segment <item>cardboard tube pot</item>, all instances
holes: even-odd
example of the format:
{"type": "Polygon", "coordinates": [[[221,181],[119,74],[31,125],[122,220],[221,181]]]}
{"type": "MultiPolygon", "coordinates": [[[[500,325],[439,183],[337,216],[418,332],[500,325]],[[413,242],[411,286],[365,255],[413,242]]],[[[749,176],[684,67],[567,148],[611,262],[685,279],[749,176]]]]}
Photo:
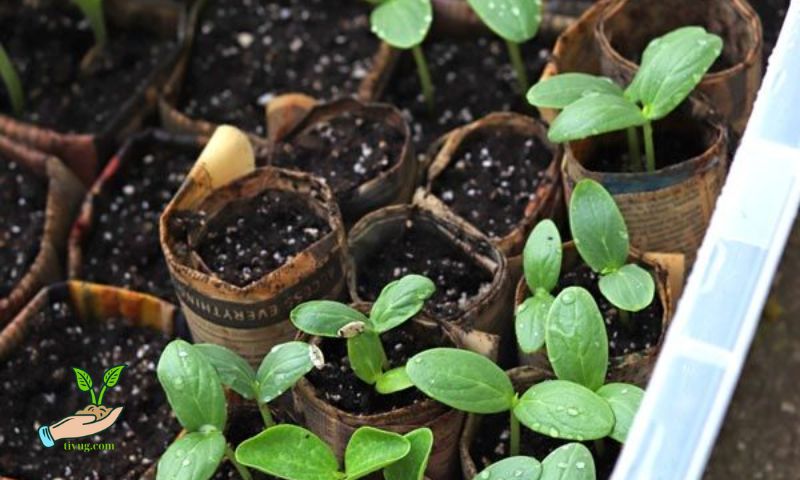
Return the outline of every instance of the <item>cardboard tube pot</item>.
{"type": "MultiPolygon", "coordinates": [[[[322,180],[306,174],[269,167],[254,169],[255,159],[246,135],[231,127],[220,127],[209,142],[178,193],[162,215],[160,225],[160,240],[177,294],[195,341],[214,343],[229,347],[254,364],[258,363],[274,345],[290,340],[296,332],[289,321],[289,313],[297,304],[314,299],[338,299],[345,288],[345,260],[347,248],[343,224],[332,193],[322,180]],[[241,203],[268,191],[286,192],[298,195],[309,210],[326,223],[330,230],[315,242],[289,259],[279,267],[243,286],[234,285],[213,274],[194,250],[180,252],[176,247],[179,239],[172,220],[179,212],[204,212],[210,222],[231,203],[241,203]]],[[[202,238],[204,231],[188,232],[190,248],[193,238],[202,238]]]]}
{"type": "MultiPolygon", "coordinates": [[[[354,117],[374,125],[381,124],[403,137],[396,150],[388,152],[389,166],[361,183],[344,190],[337,188],[336,178],[327,178],[337,201],[345,224],[351,225],[364,215],[387,205],[409,203],[413,192],[417,165],[408,124],[399,110],[389,104],[364,103],[354,99],[343,99],[315,105],[310,97],[295,94],[280,96],[268,104],[267,110],[271,156],[270,164],[292,169],[297,168],[282,156],[284,145],[313,144],[304,148],[307,156],[318,150],[320,158],[332,155],[326,144],[320,143],[316,149],[313,145],[319,138],[314,129],[322,125],[331,125],[337,118],[354,117]]],[[[378,145],[369,145],[366,138],[353,138],[345,148],[357,147],[361,149],[366,146],[378,151],[378,145]]],[[[323,172],[314,171],[310,169],[308,173],[323,176],[323,172]]],[[[342,168],[351,168],[348,163],[342,168]]]]}
{"type": "MultiPolygon", "coordinates": [[[[607,376],[609,381],[615,381],[632,383],[644,388],[648,382],[673,315],[677,299],[680,295],[684,278],[684,260],[681,254],[641,253],[632,249],[627,261],[641,265],[653,274],[656,286],[656,301],[661,304],[662,313],[660,321],[660,331],[657,342],[642,350],[619,356],[609,358],[610,366],[607,376]]],[[[547,370],[551,369],[545,348],[531,354],[519,353],[520,364],[547,370]]],[[[572,241],[563,245],[562,275],[581,265],[582,261],[572,241]]],[[[521,305],[531,294],[524,277],[517,283],[515,295],[515,306],[521,305]]]]}
{"type": "MultiPolygon", "coordinates": [[[[559,216],[559,211],[563,204],[561,195],[560,172],[561,147],[548,142],[545,124],[530,117],[514,113],[493,113],[481,119],[452,131],[445,138],[427,170],[427,185],[424,192],[417,195],[416,201],[426,203],[439,210],[446,210],[457,216],[457,207],[449,207],[446,202],[434,193],[437,183],[442,181],[442,176],[448,168],[454,168],[453,164],[465,148],[472,144],[480,142],[489,135],[511,135],[534,139],[541,144],[549,161],[535,190],[530,191],[530,198],[524,208],[521,218],[512,219],[516,223],[500,235],[491,235],[469,221],[466,215],[461,215],[465,227],[489,237],[494,245],[509,259],[509,269],[513,276],[519,270],[521,263],[520,256],[529,232],[538,220],[559,216]]],[[[513,162],[510,158],[498,158],[499,162],[513,162]]],[[[503,211],[492,214],[503,215],[503,211]]]]}
{"type": "Polygon", "coordinates": [[[668,161],[659,155],[659,140],[656,138],[657,162],[668,165],[651,173],[612,173],[601,171],[597,165],[608,158],[609,149],[626,148],[623,131],[570,143],[565,150],[562,175],[567,202],[576,183],[583,178],[590,178],[599,182],[612,194],[624,217],[629,230],[631,245],[644,251],[661,252],[680,252],[686,256],[687,264],[691,266],[704,236],[727,172],[728,158],[728,134],[706,104],[690,97],[689,101],[668,117],[656,123],[654,129],[657,136],[669,134],[669,141],[674,145],[693,145],[696,153],[689,158],[675,158],[668,161]]]}
{"type": "Polygon", "coordinates": [[[602,73],[625,85],[629,83],[638,69],[639,57],[649,41],[682,26],[698,25],[722,37],[724,46],[720,58],[698,85],[698,90],[707,96],[713,106],[738,134],[742,134],[750,114],[762,76],[762,26],[758,15],[746,0],[664,0],[656,2],[640,0],[614,0],[604,9],[595,27],[595,33],[599,47],[602,73]]]}
{"type": "Polygon", "coordinates": [[[181,8],[176,4],[148,4],[124,1],[108,1],[105,9],[109,25],[121,28],[137,27],[150,31],[158,38],[174,41],[175,46],[166,52],[149,74],[147,74],[98,131],[59,131],[14,118],[0,113],[0,133],[32,147],[60,158],[88,188],[116,147],[131,133],[139,129],[145,119],[155,109],[158,93],[178,60],[185,28],[181,8]]]}
{"type": "MultiPolygon", "coordinates": [[[[84,188],[78,179],[55,157],[39,152],[0,136],[0,161],[10,160],[16,163],[23,169],[32,173],[46,183],[47,195],[45,206],[43,229],[36,256],[26,272],[5,298],[0,297],[0,328],[6,324],[41,288],[63,278],[63,258],[70,226],[79,206],[84,193],[84,188]]],[[[5,208],[14,208],[6,204],[5,208]]],[[[5,225],[1,228],[9,228],[5,225]]]]}
{"type": "MultiPolygon", "coordinates": [[[[322,391],[313,385],[308,379],[304,378],[299,381],[292,390],[296,410],[306,427],[319,436],[332,447],[335,453],[341,458],[350,437],[355,430],[362,426],[369,426],[404,434],[421,427],[428,427],[433,431],[434,443],[426,475],[431,480],[448,480],[456,477],[458,470],[458,442],[465,414],[428,398],[412,404],[385,412],[370,414],[358,414],[345,411],[327,402],[322,391]]],[[[438,339],[442,346],[455,346],[456,342],[443,328],[440,324],[421,315],[412,320],[410,326],[417,335],[438,339]]],[[[301,335],[301,340],[319,344],[320,338],[301,335]]],[[[367,312],[372,305],[362,304],[355,307],[367,312]]],[[[336,338],[329,341],[344,341],[336,338]]]]}

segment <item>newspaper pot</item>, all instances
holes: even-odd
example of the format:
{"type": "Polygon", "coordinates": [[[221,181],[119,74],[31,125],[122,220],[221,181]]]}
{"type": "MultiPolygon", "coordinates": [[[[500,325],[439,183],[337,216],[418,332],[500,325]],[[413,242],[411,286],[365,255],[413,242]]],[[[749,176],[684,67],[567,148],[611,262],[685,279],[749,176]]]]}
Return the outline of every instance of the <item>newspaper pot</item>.
{"type": "MultiPolygon", "coordinates": [[[[627,261],[640,265],[652,273],[656,284],[656,300],[661,304],[662,310],[658,340],[645,349],[619,356],[609,358],[608,380],[632,383],[644,388],[649,380],[674,312],[677,298],[679,298],[684,279],[684,260],[681,254],[641,253],[632,248],[627,261]]],[[[562,274],[572,270],[583,263],[573,241],[563,244],[562,274]]],[[[519,364],[549,370],[550,365],[545,348],[529,355],[519,351],[519,364]]],[[[524,277],[517,283],[515,295],[516,308],[532,295],[524,277]]]]}
{"type": "MultiPolygon", "coordinates": [[[[201,55],[205,53],[198,50],[196,41],[201,23],[201,18],[209,4],[216,0],[196,1],[190,10],[188,17],[188,32],[190,47],[186,49],[178,62],[177,66],[168,80],[159,101],[158,109],[162,124],[167,129],[175,132],[210,135],[219,123],[203,118],[196,118],[188,115],[180,105],[182,92],[192,55],[201,55]]],[[[391,48],[388,44],[380,43],[372,57],[371,66],[359,83],[354,96],[363,101],[372,101],[379,98],[389,80],[400,55],[399,51],[391,48]]],[[[252,137],[256,137],[258,132],[249,131],[252,137]]],[[[255,42],[260,42],[262,38],[256,38],[255,42]]]]}
{"type": "MultiPolygon", "coordinates": [[[[466,214],[461,215],[465,227],[490,237],[491,241],[509,260],[509,270],[514,277],[521,267],[521,253],[530,230],[541,219],[557,216],[562,207],[559,161],[562,155],[561,147],[550,143],[547,138],[546,127],[542,122],[531,117],[514,113],[494,113],[465,126],[455,129],[446,135],[427,170],[427,184],[424,195],[418,197],[417,202],[425,202],[439,210],[445,210],[457,216],[458,207],[450,207],[438,196],[434,193],[437,182],[441,182],[442,175],[470,144],[479,143],[482,139],[494,134],[512,135],[534,139],[545,148],[549,161],[538,184],[530,194],[530,199],[524,207],[521,218],[515,219],[515,225],[501,235],[491,235],[469,221],[466,214]]],[[[503,212],[493,212],[499,215],[503,212]]]]}
{"type": "MultiPolygon", "coordinates": [[[[41,290],[34,298],[0,333],[0,361],[5,361],[27,342],[38,338],[30,336],[39,317],[54,302],[67,302],[84,324],[92,324],[106,321],[110,318],[120,318],[130,326],[159,331],[169,337],[174,336],[174,321],[176,310],[174,306],[147,295],[113,287],[76,281],[55,284],[41,290]]],[[[153,408],[158,407],[154,398],[143,398],[136,401],[134,396],[133,404],[153,408]]],[[[143,464],[132,464],[130,474],[137,478],[145,473],[147,466],[143,464]]],[[[176,435],[180,426],[172,419],[176,435]]],[[[15,479],[0,474],[1,480],[13,480],[15,479]]],[[[164,411],[166,419],[170,418],[168,409],[164,411]]],[[[42,422],[55,421],[55,418],[43,419],[42,422]]],[[[76,458],[86,458],[90,456],[77,454],[76,458]]],[[[160,452],[150,458],[157,461],[160,452]]],[[[68,372],[73,365],[63,365],[68,372]]],[[[152,354],[158,354],[157,349],[151,349],[152,354]]],[[[63,415],[68,415],[70,411],[64,411],[63,415]]],[[[31,442],[40,443],[30,437],[31,442]]],[[[44,449],[38,445],[34,449],[44,449]]],[[[31,378],[31,382],[35,383],[35,379],[31,378]]],[[[98,472],[102,476],[106,475],[102,472],[98,472]]]]}
{"type": "Polygon", "coordinates": [[[63,272],[63,256],[66,245],[69,228],[85,191],[79,180],[55,157],[39,152],[0,136],[0,161],[12,161],[45,182],[47,190],[42,234],[39,240],[38,252],[24,275],[5,298],[0,297],[0,328],[6,324],[41,288],[62,278],[63,272]]]}
{"type": "MultiPolygon", "coordinates": [[[[397,149],[389,153],[389,167],[356,185],[345,189],[338,187],[334,179],[327,179],[337,200],[345,224],[351,225],[365,214],[387,205],[409,203],[413,192],[417,165],[408,124],[399,110],[389,104],[366,103],[353,99],[343,99],[317,104],[309,97],[297,94],[280,96],[268,104],[267,110],[270,146],[273,153],[271,164],[288,168],[296,168],[281,158],[281,144],[293,144],[307,137],[306,143],[315,144],[319,136],[315,129],[343,116],[353,116],[373,124],[380,124],[402,136],[397,149]]],[[[312,150],[320,150],[320,157],[328,157],[327,145],[317,147],[306,147],[306,156],[312,150]]],[[[330,168],[326,163],[322,172],[311,169],[307,172],[323,176],[330,168]]],[[[341,168],[351,168],[349,162],[341,168]]],[[[385,139],[372,139],[375,143],[385,139]]],[[[378,146],[373,144],[373,150],[378,150],[378,146]]],[[[371,139],[361,138],[367,142],[371,139]]],[[[359,144],[354,143],[352,149],[359,144]]]]}
{"type": "Polygon", "coordinates": [[[134,27],[151,31],[156,38],[174,41],[175,46],[167,51],[154,67],[119,105],[104,125],[96,131],[83,131],[75,132],[42,126],[0,113],[0,133],[61,159],[88,188],[118,143],[140,127],[144,120],[154,109],[159,91],[178,59],[184,30],[184,21],[181,7],[171,4],[155,4],[117,0],[109,2],[106,11],[108,20],[111,26],[124,29],[134,27]]]}
{"type": "Polygon", "coordinates": [[[665,0],[657,2],[649,2],[638,0],[613,0],[603,11],[595,27],[595,34],[599,47],[602,73],[625,85],[629,83],[637,70],[640,56],[649,41],[681,26],[698,25],[722,37],[724,46],[720,58],[698,85],[698,90],[707,96],[715,109],[738,135],[742,134],[750,114],[762,76],[762,26],[758,15],[746,0],[709,0],[700,2],[688,0],[665,0]]]}
{"type": "MultiPolygon", "coordinates": [[[[601,171],[595,166],[613,158],[607,153],[626,145],[623,132],[593,137],[569,144],[566,149],[562,169],[565,194],[568,203],[575,183],[584,178],[590,178],[600,183],[612,194],[624,217],[629,230],[631,244],[643,251],[658,252],[678,252],[685,255],[689,266],[693,264],[698,249],[702,241],[727,173],[728,157],[728,138],[727,131],[704,103],[690,97],[689,101],[671,115],[655,124],[656,135],[669,133],[669,141],[674,144],[694,144],[693,156],[665,162],[670,165],[650,173],[614,173],[601,171]]],[[[657,153],[660,164],[664,159],[657,153]]]]}
{"type": "MultiPolygon", "coordinates": [[[[295,405],[295,409],[303,424],[332,447],[335,453],[341,458],[352,433],[361,426],[369,426],[404,434],[421,427],[428,427],[433,431],[434,443],[426,476],[434,480],[448,480],[456,477],[458,470],[458,441],[465,415],[461,412],[445,406],[429,398],[385,412],[375,413],[355,413],[343,410],[325,400],[324,394],[307,379],[303,377],[292,390],[295,405]]],[[[409,324],[417,337],[436,338],[442,346],[455,346],[457,342],[442,325],[423,316],[417,316],[409,324]]],[[[300,334],[300,339],[319,345],[322,339],[300,334]]],[[[372,304],[361,304],[354,306],[364,312],[368,311],[372,304]]]]}

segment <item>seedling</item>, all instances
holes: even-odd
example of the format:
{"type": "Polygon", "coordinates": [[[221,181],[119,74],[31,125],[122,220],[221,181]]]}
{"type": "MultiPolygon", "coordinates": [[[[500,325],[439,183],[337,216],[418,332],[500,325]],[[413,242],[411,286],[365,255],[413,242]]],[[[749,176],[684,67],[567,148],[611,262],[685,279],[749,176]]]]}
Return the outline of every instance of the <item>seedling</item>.
{"type": "Polygon", "coordinates": [[[106,45],[107,39],[107,32],[103,9],[103,0],[73,0],[87,19],[93,32],[97,50],[101,49],[106,45]]]}
{"type": "Polygon", "coordinates": [[[624,91],[606,78],[574,73],[558,75],[534,85],[528,93],[528,101],[538,107],[563,109],[551,126],[548,133],[550,140],[561,143],[624,129],[628,131],[630,169],[637,172],[641,158],[636,128],[642,126],[645,150],[645,164],[648,172],[655,172],[656,164],[652,122],[663,118],[673,111],[694,89],[722,51],[722,39],[698,26],[681,27],[650,42],[643,53],[640,67],[630,84],[624,91]]]}
{"type": "Polygon", "coordinates": [[[103,384],[99,393],[96,397],[93,385],[93,381],[90,375],[84,370],[74,367],[73,370],[76,376],[76,383],[80,391],[90,392],[92,405],[100,406],[103,405],[103,399],[107,389],[112,388],[117,385],[120,376],[126,365],[117,365],[107,370],[103,376],[103,384]]]}
{"type": "Polygon", "coordinates": [[[2,78],[14,115],[19,117],[23,113],[24,105],[24,96],[19,76],[8,54],[2,44],[0,44],[0,76],[2,78]]]}
{"type": "Polygon", "coordinates": [[[424,97],[430,111],[434,110],[434,88],[427,63],[421,45],[431,27],[433,16],[433,9],[430,0],[368,0],[375,5],[370,17],[372,31],[381,39],[393,47],[405,50],[411,49],[415,61],[424,97]]]}
{"type": "Polygon", "coordinates": [[[596,480],[594,460],[588,448],[579,443],[568,443],[551,452],[541,463],[533,457],[517,456],[506,458],[491,465],[475,476],[473,480],[513,478],[520,478],[528,480],[596,480]]]}
{"type": "Polygon", "coordinates": [[[353,433],[345,450],[343,470],[329,446],[313,433],[301,427],[293,425],[278,425],[270,428],[240,444],[236,451],[236,458],[242,464],[278,478],[290,480],[354,480],[365,477],[382,469],[385,480],[422,480],[432,446],[433,438],[431,430],[423,428],[412,431],[404,436],[370,427],[361,427],[353,433]]]}
{"type": "Polygon", "coordinates": [[[157,376],[167,396],[168,401],[179,422],[188,433],[171,444],[159,461],[157,471],[157,480],[207,480],[213,476],[224,457],[231,462],[244,480],[252,480],[249,471],[236,461],[234,453],[223,435],[227,419],[227,405],[222,385],[216,370],[194,346],[182,340],[174,340],[166,347],[159,360],[157,371],[157,376]]]}
{"type": "Polygon", "coordinates": [[[408,275],[386,285],[372,307],[368,317],[356,310],[342,303],[324,300],[306,302],[296,307],[290,314],[291,321],[298,329],[308,334],[331,338],[346,338],[348,357],[352,368],[357,377],[366,383],[375,386],[378,392],[384,394],[394,393],[412,386],[406,375],[405,368],[401,367],[386,371],[388,361],[379,335],[403,324],[419,312],[423,307],[424,303],[435,291],[435,284],[426,277],[418,275],[408,275]]]}
{"type": "Polygon", "coordinates": [[[194,346],[216,370],[222,384],[233,390],[244,398],[256,401],[266,428],[275,424],[267,404],[278,397],[290,388],[313,368],[320,368],[325,364],[322,353],[316,346],[296,341],[277,345],[267,354],[256,371],[241,357],[232,351],[222,346],[211,344],[199,344],[194,346]]]}
{"type": "Polygon", "coordinates": [[[506,41],[508,50],[521,92],[526,92],[529,87],[527,72],[522,57],[519,45],[532,39],[538,31],[541,17],[541,0],[467,0],[470,6],[487,26],[495,33],[506,41]]]}

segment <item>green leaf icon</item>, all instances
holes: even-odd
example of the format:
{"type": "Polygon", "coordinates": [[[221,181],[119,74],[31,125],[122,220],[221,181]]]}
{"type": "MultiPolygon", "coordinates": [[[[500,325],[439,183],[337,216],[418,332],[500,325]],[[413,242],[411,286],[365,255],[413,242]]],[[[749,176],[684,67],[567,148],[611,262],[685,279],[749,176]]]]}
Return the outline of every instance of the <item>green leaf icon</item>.
{"type": "Polygon", "coordinates": [[[128,366],[123,364],[115,366],[107,370],[104,375],[103,379],[105,386],[110,388],[115,386],[118,382],[122,370],[128,366]]]}
{"type": "Polygon", "coordinates": [[[78,368],[73,367],[73,371],[75,372],[77,385],[80,390],[85,392],[91,390],[93,384],[91,376],[85,371],[78,368]]]}

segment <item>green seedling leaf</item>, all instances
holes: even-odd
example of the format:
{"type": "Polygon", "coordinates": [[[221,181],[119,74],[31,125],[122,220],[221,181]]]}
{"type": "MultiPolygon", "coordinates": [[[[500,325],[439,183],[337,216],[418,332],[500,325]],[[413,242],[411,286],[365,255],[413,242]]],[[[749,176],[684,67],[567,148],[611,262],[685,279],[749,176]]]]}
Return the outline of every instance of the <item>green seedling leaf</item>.
{"type": "Polygon", "coordinates": [[[346,478],[350,480],[362,478],[387,466],[405,457],[410,452],[410,441],[398,434],[364,426],[356,430],[351,437],[345,451],[344,458],[346,478]]]}
{"type": "Polygon", "coordinates": [[[643,55],[642,63],[626,93],[627,97],[640,101],[643,105],[642,113],[650,121],[661,119],[674,110],[700,82],[705,74],[722,52],[723,42],[719,36],[707,32],[702,27],[681,27],[650,42],[643,55]]]}
{"type": "Polygon", "coordinates": [[[533,457],[521,456],[513,456],[494,463],[475,476],[472,480],[499,479],[513,479],[538,480],[542,472],[542,466],[540,462],[533,457]]]}
{"type": "Polygon", "coordinates": [[[301,427],[288,424],[282,424],[267,429],[255,436],[242,442],[235,451],[236,460],[243,465],[280,478],[292,480],[341,480],[342,476],[339,472],[338,461],[329,446],[313,433],[301,427]]]}
{"type": "Polygon", "coordinates": [[[258,397],[258,391],[255,372],[248,362],[240,356],[229,349],[222,346],[211,344],[195,344],[194,347],[216,370],[223,385],[231,389],[246,399],[253,400],[258,397]]]}
{"type": "Polygon", "coordinates": [[[470,6],[481,19],[495,34],[508,41],[516,43],[523,43],[533,38],[538,31],[541,18],[541,0],[467,0],[470,6]]]}
{"type": "Polygon", "coordinates": [[[604,187],[594,180],[584,179],[577,183],[570,200],[569,209],[569,219],[571,231],[576,247],[582,258],[595,272],[606,274],[620,268],[626,263],[629,252],[629,240],[628,231],[623,217],[613,198],[604,187]]]}
{"type": "Polygon", "coordinates": [[[604,386],[597,390],[597,394],[608,402],[613,412],[615,419],[614,428],[609,436],[620,443],[625,443],[631,425],[638,410],[644,395],[644,391],[640,388],[633,385],[621,383],[611,383],[604,386]]]}
{"type": "Polygon", "coordinates": [[[531,353],[537,351],[543,347],[545,343],[547,318],[554,299],[549,293],[541,289],[537,289],[535,294],[524,301],[517,309],[515,320],[515,331],[520,349],[525,353],[531,353]]]}
{"type": "Polygon", "coordinates": [[[404,435],[405,439],[409,441],[410,447],[409,453],[404,457],[388,466],[384,470],[384,474],[385,480],[423,480],[424,476],[426,470],[434,439],[432,431],[428,428],[419,428],[404,435]]]}
{"type": "Polygon", "coordinates": [[[166,394],[167,398],[181,425],[190,432],[197,432],[204,426],[211,426],[220,431],[224,430],[227,417],[227,407],[220,379],[215,369],[191,344],[179,339],[169,343],[161,355],[157,368],[157,376],[166,394]]]}
{"type": "Polygon", "coordinates": [[[2,44],[0,44],[0,76],[5,86],[13,111],[16,116],[20,116],[23,112],[24,108],[24,95],[21,82],[18,74],[8,54],[2,44]]]}
{"type": "Polygon", "coordinates": [[[579,443],[569,443],[558,448],[549,454],[542,462],[543,468],[542,474],[539,480],[596,480],[596,476],[594,460],[591,453],[588,448],[579,443]]]}
{"type": "Polygon", "coordinates": [[[523,268],[526,281],[530,290],[534,293],[538,288],[549,292],[553,290],[557,284],[560,274],[562,259],[562,251],[561,238],[555,223],[548,219],[538,223],[529,236],[523,251],[523,268]]]}
{"type": "Polygon", "coordinates": [[[409,377],[416,387],[430,397],[448,406],[467,412],[481,414],[500,413],[511,409],[515,400],[515,392],[511,382],[503,370],[487,358],[473,352],[451,348],[437,348],[418,353],[407,362],[406,369],[409,377]]]}
{"type": "Polygon", "coordinates": [[[354,372],[361,380],[370,385],[375,384],[382,375],[384,366],[387,362],[386,355],[379,337],[376,333],[369,331],[365,331],[364,333],[347,339],[347,346],[348,356],[352,368],[354,372]]]}
{"type": "Polygon", "coordinates": [[[608,361],[608,340],[603,317],[590,293],[581,287],[568,287],[557,296],[549,312],[546,331],[546,341],[548,357],[555,373],[559,379],[577,383],[594,391],[604,384],[608,361]]]}
{"type": "Polygon", "coordinates": [[[91,391],[93,384],[91,376],[85,371],[79,368],[73,367],[73,370],[76,376],[76,383],[80,391],[91,391]]]}
{"type": "Polygon", "coordinates": [[[386,285],[372,307],[369,318],[370,326],[378,333],[383,333],[404,323],[418,313],[423,307],[425,301],[437,290],[434,284],[429,278],[419,275],[407,275],[386,285]]]}
{"type": "Polygon", "coordinates": [[[263,403],[269,403],[289,389],[301,378],[314,368],[321,368],[324,364],[324,358],[318,347],[304,342],[294,341],[274,346],[263,360],[256,375],[259,387],[258,402],[263,403]]]}
{"type": "Polygon", "coordinates": [[[409,49],[422,43],[428,32],[432,23],[433,11],[430,0],[385,0],[372,11],[370,18],[372,30],[378,37],[393,47],[401,49],[409,49]]]}
{"type": "Polygon", "coordinates": [[[304,302],[294,308],[290,314],[290,318],[295,327],[308,334],[335,338],[349,336],[352,330],[358,330],[353,326],[360,323],[362,327],[368,323],[367,317],[353,308],[338,302],[323,300],[304,302]]]}
{"type": "Polygon", "coordinates": [[[89,22],[95,37],[96,44],[100,46],[105,45],[107,38],[106,28],[103,10],[103,0],[73,0],[74,2],[80,9],[89,22]]]}
{"type": "Polygon", "coordinates": [[[592,93],[581,98],[565,107],[552,124],[548,132],[548,137],[552,142],[561,143],[576,140],[645,124],[646,119],[637,105],[618,95],[602,93],[592,93]]]}
{"type": "Polygon", "coordinates": [[[520,422],[532,430],[554,438],[582,441],[599,439],[608,436],[612,431],[615,419],[611,408],[605,400],[597,394],[583,386],[572,382],[561,380],[552,380],[536,384],[523,394],[518,403],[514,408],[514,414],[520,422]]]}
{"type": "Polygon", "coordinates": [[[401,366],[390,370],[382,374],[378,379],[376,383],[376,391],[381,394],[388,394],[395,393],[414,386],[413,384],[408,376],[405,366],[401,366]]]}
{"type": "Polygon", "coordinates": [[[599,93],[622,97],[624,91],[609,78],[580,73],[564,73],[539,82],[528,90],[527,98],[529,103],[538,107],[562,109],[587,95],[599,93]]]}
{"type": "Polygon", "coordinates": [[[115,387],[119,380],[121,373],[125,369],[127,365],[117,365],[107,370],[104,374],[103,381],[105,386],[109,388],[115,387]]]}
{"type": "Polygon", "coordinates": [[[160,458],[157,469],[157,480],[208,480],[214,475],[222,460],[225,450],[225,439],[221,432],[214,430],[204,432],[192,432],[175,441],[160,458]]]}
{"type": "Polygon", "coordinates": [[[650,273],[638,265],[629,264],[600,278],[599,287],[603,295],[613,304],[620,309],[631,312],[637,312],[652,304],[655,292],[655,283],[650,273]]]}

